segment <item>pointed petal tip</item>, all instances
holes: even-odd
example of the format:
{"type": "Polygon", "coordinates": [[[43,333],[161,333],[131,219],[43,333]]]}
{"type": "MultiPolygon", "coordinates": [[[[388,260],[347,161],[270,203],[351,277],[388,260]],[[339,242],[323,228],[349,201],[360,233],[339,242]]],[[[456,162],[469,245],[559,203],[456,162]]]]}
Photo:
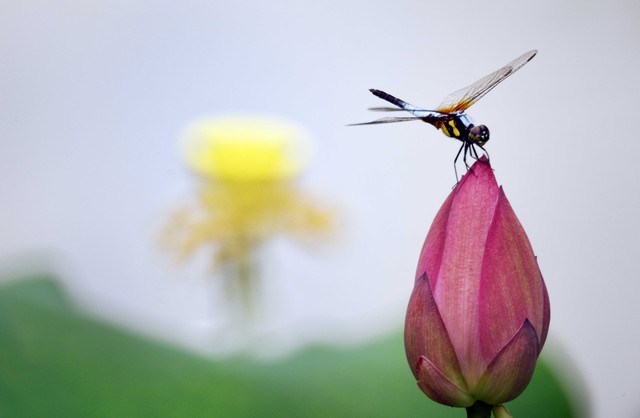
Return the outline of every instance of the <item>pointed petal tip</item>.
{"type": "Polygon", "coordinates": [[[484,156],[483,156],[473,164],[462,178],[459,183],[457,189],[458,189],[468,181],[472,181],[472,178],[476,182],[488,182],[493,183],[497,188],[497,181],[494,174],[489,160],[484,156]]]}
{"type": "Polygon", "coordinates": [[[526,387],[529,383],[533,374],[539,351],[539,340],[535,329],[529,320],[525,319],[522,325],[513,337],[503,348],[489,365],[473,391],[474,396],[487,403],[495,405],[507,402],[517,397],[526,387]]]}
{"type": "Polygon", "coordinates": [[[420,388],[428,397],[437,402],[446,405],[454,407],[467,407],[472,405],[476,400],[468,391],[457,385],[446,377],[445,374],[428,359],[424,356],[420,356],[416,365],[415,374],[417,378],[417,383],[420,388]]]}
{"type": "Polygon", "coordinates": [[[477,170],[476,175],[480,176],[482,174],[481,173],[485,175],[490,174],[493,178],[493,170],[490,161],[485,157],[487,156],[482,156],[481,158],[472,165],[471,170],[477,170]]]}

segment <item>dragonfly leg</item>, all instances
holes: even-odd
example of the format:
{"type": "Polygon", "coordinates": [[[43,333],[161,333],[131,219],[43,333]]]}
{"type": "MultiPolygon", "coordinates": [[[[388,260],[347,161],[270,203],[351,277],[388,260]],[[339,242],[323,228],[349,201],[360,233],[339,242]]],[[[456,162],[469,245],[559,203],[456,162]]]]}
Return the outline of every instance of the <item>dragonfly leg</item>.
{"type": "Polygon", "coordinates": [[[471,151],[470,150],[470,155],[477,161],[479,158],[476,150],[473,143],[472,145],[471,143],[470,147],[471,151]]]}
{"type": "Polygon", "coordinates": [[[486,154],[487,158],[487,163],[490,159],[490,157],[488,152],[483,146],[479,145],[477,146],[486,154]]]}
{"type": "Polygon", "coordinates": [[[463,161],[467,170],[467,172],[470,168],[470,167],[467,161],[467,154],[472,155],[470,151],[468,150],[471,148],[473,150],[472,146],[469,143],[465,142],[464,145],[463,161]]]}
{"type": "MultiPolygon", "coordinates": [[[[454,159],[454,170],[456,177],[456,183],[460,182],[459,181],[459,179],[457,171],[457,162],[462,151],[465,147],[466,143],[463,142],[463,143],[459,149],[454,159]]],[[[465,159],[466,157],[466,151],[465,153],[465,159]]]]}
{"type": "Polygon", "coordinates": [[[469,171],[470,171],[474,174],[473,175],[477,177],[476,173],[474,172],[473,167],[468,165],[466,158],[468,153],[470,157],[476,159],[474,160],[479,160],[477,153],[477,152],[474,147],[474,144],[465,142],[465,150],[463,159],[468,172],[469,171]]]}

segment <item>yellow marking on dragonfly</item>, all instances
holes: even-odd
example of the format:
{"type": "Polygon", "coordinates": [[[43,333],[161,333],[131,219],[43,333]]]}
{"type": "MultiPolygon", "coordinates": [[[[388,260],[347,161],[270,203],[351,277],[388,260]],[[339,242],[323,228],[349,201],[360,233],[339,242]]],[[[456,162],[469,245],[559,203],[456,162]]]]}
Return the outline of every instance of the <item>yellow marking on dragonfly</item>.
{"type": "Polygon", "coordinates": [[[451,137],[452,135],[450,131],[448,129],[446,123],[439,123],[437,127],[442,130],[442,131],[446,136],[451,137]]]}
{"type": "Polygon", "coordinates": [[[454,120],[453,119],[449,121],[448,120],[448,124],[451,128],[451,132],[452,132],[454,137],[457,138],[461,135],[459,130],[456,125],[454,120]]]}

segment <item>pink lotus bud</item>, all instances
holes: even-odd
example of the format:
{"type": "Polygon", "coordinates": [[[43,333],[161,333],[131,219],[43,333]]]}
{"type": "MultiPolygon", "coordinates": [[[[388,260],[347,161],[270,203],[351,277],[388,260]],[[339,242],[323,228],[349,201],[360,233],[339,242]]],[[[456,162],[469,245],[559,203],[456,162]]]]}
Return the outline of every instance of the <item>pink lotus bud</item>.
{"type": "Polygon", "coordinates": [[[512,400],[523,391],[531,379],[537,358],[546,340],[550,317],[550,309],[547,291],[533,251],[525,232],[512,209],[502,189],[498,186],[489,163],[483,158],[473,166],[447,198],[434,220],[420,255],[414,288],[408,307],[405,326],[405,349],[410,366],[421,390],[434,401],[454,407],[468,407],[478,401],[496,405],[512,400]]]}

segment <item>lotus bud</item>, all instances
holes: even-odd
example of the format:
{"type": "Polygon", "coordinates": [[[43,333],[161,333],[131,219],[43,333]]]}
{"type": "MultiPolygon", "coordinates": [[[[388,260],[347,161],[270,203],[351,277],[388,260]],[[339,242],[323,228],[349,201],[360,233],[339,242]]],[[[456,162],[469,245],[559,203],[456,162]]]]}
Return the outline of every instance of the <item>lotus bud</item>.
{"type": "Polygon", "coordinates": [[[442,404],[457,407],[469,407],[477,402],[498,405],[516,398],[528,385],[548,332],[550,313],[548,293],[528,238],[506,197],[502,188],[498,186],[489,162],[484,157],[475,163],[448,197],[437,214],[429,231],[420,255],[413,292],[408,305],[405,327],[405,348],[409,364],[420,388],[429,398],[442,404]]]}

